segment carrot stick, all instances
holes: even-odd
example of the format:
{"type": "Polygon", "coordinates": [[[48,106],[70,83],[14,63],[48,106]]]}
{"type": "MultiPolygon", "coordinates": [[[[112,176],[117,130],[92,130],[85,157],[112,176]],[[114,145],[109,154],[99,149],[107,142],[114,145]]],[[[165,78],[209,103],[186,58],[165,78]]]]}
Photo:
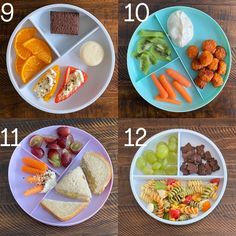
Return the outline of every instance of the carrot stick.
{"type": "Polygon", "coordinates": [[[25,166],[22,166],[21,170],[26,173],[33,174],[43,174],[46,172],[43,170],[41,170],[27,166],[23,165],[25,166]]]}
{"type": "Polygon", "coordinates": [[[188,103],[192,103],[192,98],[181,84],[176,81],[175,82],[174,80],[173,85],[176,89],[183,97],[188,103]]]}
{"type": "Polygon", "coordinates": [[[45,171],[48,169],[47,165],[44,163],[29,157],[24,157],[22,160],[24,164],[30,167],[45,171]]]}
{"type": "Polygon", "coordinates": [[[190,87],[191,86],[191,82],[181,74],[178,72],[172,69],[173,68],[168,68],[167,70],[166,68],[166,73],[175,80],[179,82],[182,85],[186,87],[190,87]]]}
{"type": "Polygon", "coordinates": [[[32,176],[27,176],[26,179],[27,182],[32,184],[33,183],[40,183],[42,181],[40,177],[40,175],[36,175],[32,176]]]}
{"type": "Polygon", "coordinates": [[[169,82],[164,74],[162,74],[159,76],[159,80],[161,84],[168,94],[168,97],[172,99],[175,99],[176,97],[176,95],[173,88],[169,82]]]}
{"type": "Polygon", "coordinates": [[[181,101],[175,100],[177,99],[165,98],[161,98],[160,96],[156,96],[156,100],[163,102],[171,103],[177,105],[181,105],[181,101]]]}
{"type": "Polygon", "coordinates": [[[155,85],[159,92],[159,96],[162,98],[167,98],[168,96],[168,94],[163,87],[155,74],[151,74],[151,77],[155,85]]]}
{"type": "Polygon", "coordinates": [[[37,185],[29,189],[24,192],[24,196],[28,196],[38,193],[42,191],[44,187],[43,185],[37,185]]]}

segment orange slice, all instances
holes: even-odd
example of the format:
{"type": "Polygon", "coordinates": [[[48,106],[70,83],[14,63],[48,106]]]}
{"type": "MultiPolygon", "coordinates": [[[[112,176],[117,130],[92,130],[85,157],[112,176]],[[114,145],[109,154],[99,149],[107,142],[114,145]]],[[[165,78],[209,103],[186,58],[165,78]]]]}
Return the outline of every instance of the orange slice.
{"type": "Polygon", "coordinates": [[[24,48],[22,44],[26,41],[30,39],[35,36],[36,32],[37,32],[35,28],[23,28],[17,33],[14,42],[14,47],[17,55],[23,60],[25,60],[29,58],[32,54],[28,49],[24,48]]]}
{"type": "Polygon", "coordinates": [[[47,44],[47,43],[42,40],[35,38],[33,38],[23,43],[23,46],[27,49],[34,55],[35,55],[41,60],[47,64],[50,64],[52,60],[52,55],[51,50],[47,44]]]}
{"type": "Polygon", "coordinates": [[[18,56],[17,55],[15,62],[15,69],[18,75],[19,74],[20,76],[21,72],[21,71],[25,61],[23,60],[18,56]]]}
{"type": "Polygon", "coordinates": [[[47,65],[36,56],[30,56],[25,62],[22,68],[21,73],[21,78],[24,83],[26,83],[30,81],[36,74],[46,66],[47,65]]]}

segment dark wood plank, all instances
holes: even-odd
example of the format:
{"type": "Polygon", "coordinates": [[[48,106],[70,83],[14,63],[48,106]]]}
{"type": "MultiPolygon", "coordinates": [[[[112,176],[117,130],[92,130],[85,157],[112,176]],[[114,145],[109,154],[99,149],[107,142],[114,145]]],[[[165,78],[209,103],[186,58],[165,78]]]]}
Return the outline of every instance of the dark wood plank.
{"type": "MultiPolygon", "coordinates": [[[[94,135],[104,146],[110,155],[114,169],[114,183],[111,195],[110,196],[102,209],[90,219],[83,223],[75,226],[63,228],[47,226],[31,218],[18,206],[11,193],[8,181],[8,166],[13,149],[14,148],[0,148],[0,155],[1,159],[0,164],[0,226],[0,235],[22,235],[26,236],[35,235],[101,235],[118,235],[118,180],[117,157],[118,148],[117,143],[118,136],[117,119],[75,119],[65,120],[49,120],[1,120],[0,126],[0,130],[6,127],[10,130],[12,130],[18,126],[19,132],[19,140],[21,140],[27,135],[33,131],[43,127],[58,124],[69,125],[80,128],[94,135]]],[[[12,134],[9,138],[11,143],[13,142],[13,138],[12,134]]],[[[0,142],[3,143],[3,137],[1,136],[0,142]]]]}
{"type": "Polygon", "coordinates": [[[193,235],[233,235],[236,229],[235,222],[236,201],[235,197],[236,193],[235,185],[236,167],[235,154],[236,142],[235,138],[236,130],[236,121],[233,119],[121,119],[119,122],[119,157],[118,161],[119,171],[119,235],[123,236],[128,235],[185,235],[189,234],[193,235]],[[127,141],[127,134],[123,133],[130,127],[134,130],[140,127],[144,127],[147,131],[147,135],[146,139],[161,131],[173,128],[185,128],[197,131],[209,137],[220,149],[225,159],[228,170],[228,182],[226,191],[220,204],[209,216],[199,222],[187,226],[179,227],[170,226],[159,222],[147,215],[139,206],[135,200],[131,191],[129,179],[130,164],[134,155],[137,150],[135,147],[128,148],[123,146],[127,141]]]}
{"type": "MultiPolygon", "coordinates": [[[[129,23],[125,23],[124,20],[127,16],[127,11],[124,7],[131,1],[124,0],[119,3],[119,19],[120,17],[119,26],[119,117],[124,118],[132,117],[135,118],[144,118],[148,117],[165,118],[165,117],[174,118],[184,117],[191,118],[201,118],[216,117],[220,118],[235,117],[236,113],[236,107],[234,101],[236,98],[236,82],[235,78],[236,74],[235,66],[236,54],[236,36],[235,32],[236,14],[236,1],[225,1],[222,5],[222,1],[198,0],[200,1],[190,0],[172,1],[170,0],[146,1],[150,9],[150,14],[165,7],[177,5],[182,5],[194,7],[203,11],[210,15],[219,23],[226,33],[231,44],[232,56],[232,67],[229,79],[225,87],[215,100],[203,108],[193,112],[179,114],[166,112],[156,108],[148,103],[137,93],[130,80],[127,69],[126,58],[127,48],[131,37],[139,22],[129,23]]],[[[141,1],[132,1],[133,7],[141,1]]],[[[141,16],[145,13],[141,12],[141,16]]]]}
{"type": "MultiPolygon", "coordinates": [[[[1,44],[0,53],[0,90],[5,92],[0,94],[0,117],[5,118],[17,117],[22,118],[58,118],[59,116],[40,111],[31,106],[20,97],[14,88],[8,76],[5,59],[8,41],[14,29],[21,20],[27,15],[33,11],[43,6],[50,4],[58,3],[58,1],[53,0],[41,1],[22,1],[15,0],[10,2],[13,4],[15,12],[13,20],[9,23],[4,23],[0,22],[1,29],[0,34],[0,46],[1,44]]],[[[88,117],[92,118],[105,117],[118,117],[118,89],[117,91],[118,83],[118,66],[116,65],[112,80],[102,96],[94,103],[88,107],[78,112],[72,113],[73,114],[60,115],[61,118],[70,118],[77,117],[84,118],[88,117]]],[[[118,42],[118,7],[117,0],[91,1],[84,0],[78,1],[74,0],[70,1],[62,0],[60,3],[74,4],[92,13],[102,22],[108,31],[113,41],[116,53],[117,52],[118,42]]]]}

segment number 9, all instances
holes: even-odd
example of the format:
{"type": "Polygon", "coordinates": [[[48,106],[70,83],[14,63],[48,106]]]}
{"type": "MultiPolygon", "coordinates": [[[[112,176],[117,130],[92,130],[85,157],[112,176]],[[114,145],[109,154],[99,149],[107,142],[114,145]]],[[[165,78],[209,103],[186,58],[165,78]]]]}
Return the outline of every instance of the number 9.
{"type": "Polygon", "coordinates": [[[14,13],[14,9],[11,3],[4,3],[1,8],[1,10],[3,14],[2,16],[1,14],[1,20],[4,22],[10,22],[12,20],[14,13]],[[6,8],[8,7],[10,8],[9,11],[6,11],[6,8]],[[9,18],[5,18],[5,16],[9,16],[9,18]]]}

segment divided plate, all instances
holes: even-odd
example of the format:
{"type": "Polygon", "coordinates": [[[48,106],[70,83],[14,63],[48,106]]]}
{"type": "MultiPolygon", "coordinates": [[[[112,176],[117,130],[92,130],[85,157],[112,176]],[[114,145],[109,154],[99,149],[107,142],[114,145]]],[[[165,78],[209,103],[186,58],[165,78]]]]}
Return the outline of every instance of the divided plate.
{"type": "Polygon", "coordinates": [[[115,56],[113,43],[106,29],[98,19],[90,13],[76,6],[65,4],[53,4],[41,8],[31,13],[22,20],[15,29],[9,41],[7,51],[7,67],[10,78],[16,90],[23,99],[33,106],[43,111],[58,114],[63,114],[78,111],[90,105],[100,97],[108,85],[112,77],[115,63],[115,56]],[[15,70],[14,63],[16,56],[14,45],[14,39],[18,31],[26,27],[35,27],[37,31],[37,37],[46,41],[52,50],[53,58],[52,63],[39,72],[29,83],[24,84],[15,70]],[[76,94],[64,101],[59,103],[54,103],[54,98],[53,96],[49,102],[46,102],[36,96],[36,94],[32,91],[33,85],[37,82],[41,75],[55,65],[59,65],[61,70],[60,80],[55,95],[59,90],[63,82],[66,66],[72,66],[84,70],[88,75],[88,81],[79,90],[76,94]],[[79,35],[50,34],[50,11],[77,12],[80,14],[79,21],[79,35]],[[80,58],[80,47],[86,42],[91,40],[96,41],[103,46],[105,54],[102,63],[94,67],[89,67],[82,62],[80,58]]]}
{"type": "Polygon", "coordinates": [[[193,8],[181,6],[177,6],[173,7],[169,7],[158,11],[149,16],[147,20],[139,25],[135,31],[129,43],[127,55],[127,65],[130,78],[136,90],[147,102],[160,109],[172,112],[186,112],[198,109],[210,103],[221,91],[225,85],[228,79],[231,67],[231,54],[230,45],[224,32],[217,22],[207,14],[199,10],[193,8]],[[218,88],[214,88],[210,82],[203,90],[202,90],[197,87],[193,80],[197,77],[197,72],[191,69],[191,61],[186,54],[186,50],[190,44],[197,45],[200,49],[202,42],[207,39],[212,39],[216,40],[217,44],[222,46],[226,49],[227,55],[225,59],[227,66],[227,73],[223,76],[224,84],[218,88]],[[172,62],[167,62],[161,61],[156,65],[151,66],[148,75],[143,74],[139,67],[139,61],[132,56],[132,53],[136,47],[139,38],[138,33],[141,29],[161,31],[165,33],[167,41],[172,51],[172,62]],[[155,98],[158,92],[150,76],[154,72],[157,76],[163,73],[168,68],[173,68],[188,78],[192,85],[191,87],[187,89],[193,100],[191,104],[187,103],[177,91],[177,100],[183,101],[181,105],[177,105],[156,101],[155,98]],[[182,48],[178,47],[172,42],[167,33],[167,20],[170,15],[177,10],[181,10],[185,12],[193,23],[194,30],[194,34],[193,38],[188,45],[182,48]]]}
{"type": "Polygon", "coordinates": [[[159,221],[167,224],[176,225],[184,225],[193,223],[198,221],[202,219],[212,212],[219,203],[225,191],[227,183],[227,170],[225,162],[223,157],[220,151],[214,143],[209,139],[205,136],[197,132],[185,129],[173,129],[158,133],[149,139],[145,142],[143,147],[138,150],[135,155],[132,162],[130,172],[130,182],[132,191],[135,198],[138,203],[144,211],[152,217],[159,221]],[[210,209],[206,213],[201,213],[196,217],[189,220],[183,221],[173,221],[167,220],[160,218],[151,212],[147,209],[147,205],[140,197],[141,187],[146,181],[153,179],[158,180],[172,178],[183,181],[192,180],[197,180],[208,181],[214,178],[220,178],[220,184],[218,190],[218,197],[213,203],[210,209]],[[168,137],[172,135],[178,135],[178,154],[177,175],[145,175],[137,169],[136,164],[137,159],[141,156],[144,150],[154,150],[157,143],[164,141],[168,141],[168,137]],[[180,167],[183,161],[181,153],[180,148],[189,142],[193,146],[201,145],[201,144],[205,145],[205,151],[210,151],[213,157],[217,160],[220,167],[218,171],[214,172],[210,175],[200,176],[196,174],[186,175],[184,176],[180,170],[180,167]]]}
{"type": "Polygon", "coordinates": [[[21,171],[22,162],[21,159],[26,156],[28,156],[40,160],[48,165],[49,169],[53,170],[57,176],[57,182],[68,172],[78,167],[83,156],[88,151],[94,151],[102,154],[108,161],[112,168],[112,163],[108,154],[103,146],[96,138],[84,131],[74,127],[70,127],[74,139],[80,141],[83,145],[83,147],[79,153],[73,157],[71,164],[66,168],[63,167],[54,169],[50,163],[48,162],[46,157],[39,159],[32,154],[31,153],[28,143],[31,137],[36,134],[41,135],[48,135],[57,136],[56,131],[59,126],[52,126],[40,129],[30,134],[21,141],[20,146],[15,149],[10,160],[8,172],[8,178],[11,191],[15,199],[22,209],[31,217],[45,224],[56,226],[69,226],[78,224],[90,218],[100,210],[105,203],[109,196],[113,185],[113,173],[112,178],[102,194],[98,195],[93,195],[88,207],[76,216],[70,220],[65,222],[61,222],[55,218],[49,213],[41,207],[40,202],[45,198],[68,201],[79,201],[79,200],[67,198],[60,195],[53,189],[45,194],[41,193],[27,197],[26,198],[23,194],[25,190],[31,187],[23,178],[29,175],[21,171]]]}

